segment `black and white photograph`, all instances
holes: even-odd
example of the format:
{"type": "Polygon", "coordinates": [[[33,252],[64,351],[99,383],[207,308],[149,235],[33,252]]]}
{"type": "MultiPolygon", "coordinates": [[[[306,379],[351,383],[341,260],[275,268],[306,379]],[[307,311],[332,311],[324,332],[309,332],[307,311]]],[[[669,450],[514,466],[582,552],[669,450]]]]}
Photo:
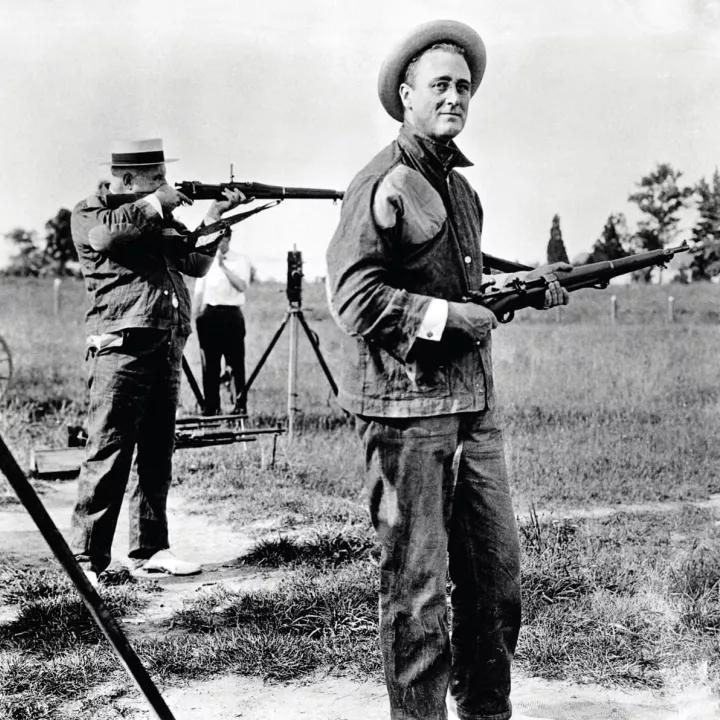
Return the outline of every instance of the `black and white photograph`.
{"type": "Polygon", "coordinates": [[[393,0],[291,2],[24,0],[0,8],[0,720],[720,720],[720,0],[393,0]]]}

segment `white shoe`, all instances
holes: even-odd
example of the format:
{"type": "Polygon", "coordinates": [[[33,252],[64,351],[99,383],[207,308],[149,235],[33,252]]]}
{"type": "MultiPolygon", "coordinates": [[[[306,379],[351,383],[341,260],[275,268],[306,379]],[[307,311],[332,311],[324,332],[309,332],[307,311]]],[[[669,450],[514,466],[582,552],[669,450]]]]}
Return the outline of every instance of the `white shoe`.
{"type": "Polygon", "coordinates": [[[195,575],[201,573],[202,569],[199,564],[179,559],[168,548],[157,552],[148,559],[135,566],[133,574],[144,576],[144,575],[161,574],[179,576],[195,575]]]}

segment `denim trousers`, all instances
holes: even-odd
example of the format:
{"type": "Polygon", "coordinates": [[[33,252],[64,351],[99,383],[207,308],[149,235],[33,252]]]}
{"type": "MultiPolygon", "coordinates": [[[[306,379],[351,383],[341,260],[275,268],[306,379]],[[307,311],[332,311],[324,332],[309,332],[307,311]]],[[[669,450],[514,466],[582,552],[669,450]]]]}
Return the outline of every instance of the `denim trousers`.
{"type": "Polygon", "coordinates": [[[482,412],[428,417],[400,418],[358,417],[358,429],[364,442],[371,518],[381,545],[380,578],[380,640],[392,720],[445,720],[448,689],[462,720],[507,720],[512,714],[510,700],[510,671],[520,626],[520,559],[519,540],[511,501],[501,433],[490,409],[482,412]],[[449,570],[450,585],[451,627],[449,631],[446,585],[449,570]]]}
{"type": "Polygon", "coordinates": [[[88,443],[79,478],[77,500],[71,520],[70,546],[79,562],[100,573],[110,564],[112,543],[120,510],[131,473],[133,454],[136,448],[136,471],[129,499],[129,557],[148,558],[158,551],[169,547],[166,501],[171,483],[176,413],[181,377],[181,361],[187,335],[178,333],[177,329],[135,328],[123,331],[122,346],[90,352],[88,358],[88,382],[90,393],[88,416],[88,443]]]}

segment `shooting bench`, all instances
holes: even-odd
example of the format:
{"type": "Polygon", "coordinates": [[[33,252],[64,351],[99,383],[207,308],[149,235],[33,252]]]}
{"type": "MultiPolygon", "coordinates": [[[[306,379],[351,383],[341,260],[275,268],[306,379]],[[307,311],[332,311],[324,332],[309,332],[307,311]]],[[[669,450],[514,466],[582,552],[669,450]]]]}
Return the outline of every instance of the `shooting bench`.
{"type": "MultiPolygon", "coordinates": [[[[272,455],[271,466],[275,465],[277,437],[285,431],[280,425],[264,428],[245,428],[246,415],[193,416],[176,419],[175,450],[207,447],[227,444],[256,442],[259,437],[267,435],[272,436],[272,455]]],[[[64,448],[33,450],[30,461],[29,474],[34,478],[50,480],[72,479],[78,476],[85,453],[85,447],[87,436],[83,428],[71,425],[68,429],[68,446],[64,448]]]]}

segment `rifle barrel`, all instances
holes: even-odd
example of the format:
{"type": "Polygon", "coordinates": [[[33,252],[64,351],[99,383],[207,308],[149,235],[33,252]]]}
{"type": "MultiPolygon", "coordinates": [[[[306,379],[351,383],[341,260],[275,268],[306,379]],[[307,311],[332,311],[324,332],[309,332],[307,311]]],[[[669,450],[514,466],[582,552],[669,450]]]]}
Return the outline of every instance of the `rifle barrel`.
{"type": "MultiPolygon", "coordinates": [[[[610,279],[642,269],[666,264],[676,253],[689,250],[689,246],[684,244],[677,247],[651,251],[637,254],[615,260],[574,267],[571,272],[557,274],[557,279],[561,286],[571,291],[587,288],[605,288],[610,279]]],[[[511,319],[514,311],[528,307],[540,307],[545,294],[546,282],[545,278],[537,278],[520,284],[520,289],[511,287],[501,288],[496,292],[490,291],[483,296],[477,296],[476,300],[494,312],[501,321],[506,322],[503,318],[511,319]]]]}
{"type": "Polygon", "coordinates": [[[248,181],[237,181],[215,184],[208,184],[192,181],[184,181],[174,185],[178,190],[194,200],[214,199],[219,200],[226,199],[222,192],[227,189],[240,190],[249,198],[262,199],[319,199],[342,200],[344,192],[332,189],[278,186],[248,181]]]}

